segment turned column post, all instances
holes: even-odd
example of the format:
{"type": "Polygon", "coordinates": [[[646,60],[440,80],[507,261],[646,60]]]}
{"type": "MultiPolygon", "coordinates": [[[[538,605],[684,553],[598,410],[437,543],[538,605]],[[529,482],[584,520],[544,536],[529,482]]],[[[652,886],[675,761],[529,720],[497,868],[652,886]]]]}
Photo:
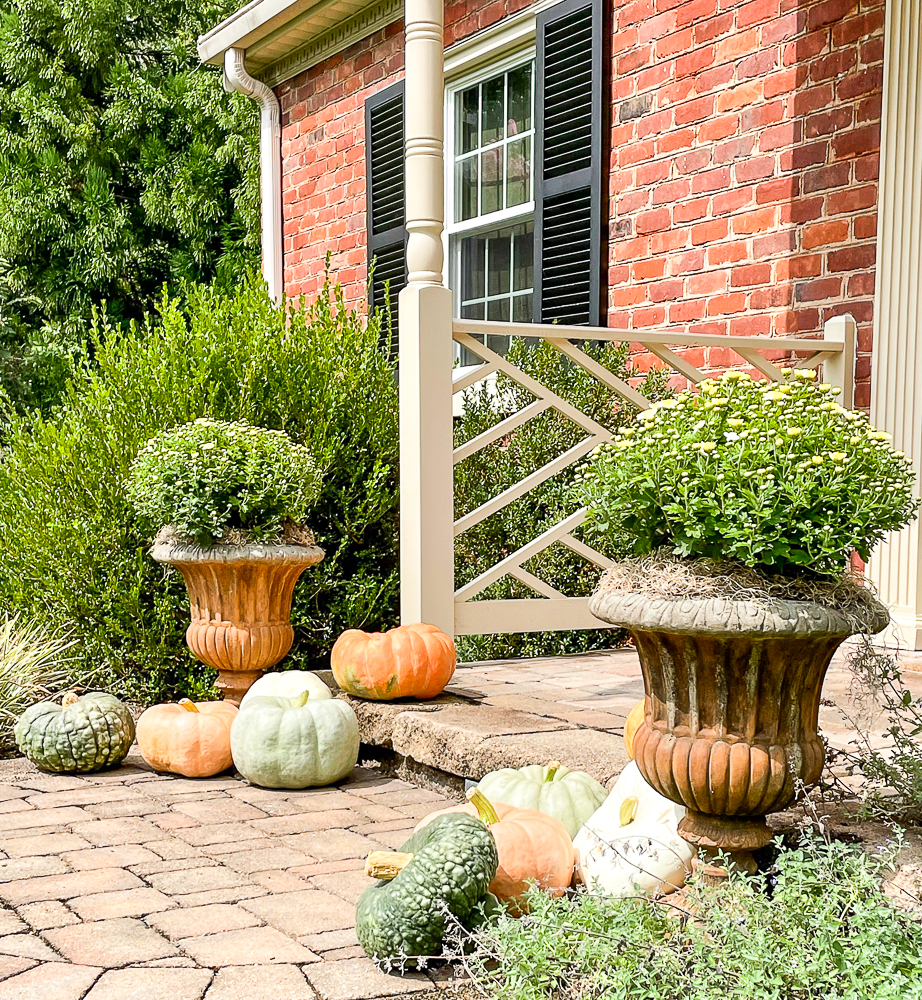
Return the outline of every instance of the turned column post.
{"type": "Polygon", "coordinates": [[[405,75],[406,209],[408,285],[399,294],[400,511],[400,555],[401,621],[406,624],[422,620],[454,634],[452,403],[452,294],[443,282],[444,156],[443,8],[441,0],[405,0],[405,75]]]}
{"type": "MultiPolygon", "coordinates": [[[[871,421],[893,435],[894,446],[912,457],[916,478],[915,495],[922,493],[922,220],[922,0],[887,0],[884,67],[885,71],[878,207],[877,264],[871,384],[871,421]]],[[[883,603],[890,607],[894,626],[885,633],[887,641],[912,650],[922,649],[922,533],[918,519],[905,530],[891,535],[876,551],[869,565],[869,574],[883,603]]]]}

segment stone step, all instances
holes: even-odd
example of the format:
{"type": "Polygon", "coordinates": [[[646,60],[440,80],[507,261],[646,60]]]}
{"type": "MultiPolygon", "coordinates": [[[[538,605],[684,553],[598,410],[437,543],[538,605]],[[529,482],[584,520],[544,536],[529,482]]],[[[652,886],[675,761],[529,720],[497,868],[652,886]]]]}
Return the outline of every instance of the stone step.
{"type": "Polygon", "coordinates": [[[403,773],[416,774],[415,764],[455,779],[446,783],[455,787],[465,779],[476,780],[501,767],[519,767],[557,760],[572,769],[584,770],[607,786],[618,776],[628,761],[620,733],[578,726],[566,721],[515,709],[496,707],[450,692],[426,702],[407,699],[391,702],[374,702],[353,697],[337,689],[331,672],[318,673],[354,710],[358,718],[363,745],[391,752],[404,764],[403,773]]]}

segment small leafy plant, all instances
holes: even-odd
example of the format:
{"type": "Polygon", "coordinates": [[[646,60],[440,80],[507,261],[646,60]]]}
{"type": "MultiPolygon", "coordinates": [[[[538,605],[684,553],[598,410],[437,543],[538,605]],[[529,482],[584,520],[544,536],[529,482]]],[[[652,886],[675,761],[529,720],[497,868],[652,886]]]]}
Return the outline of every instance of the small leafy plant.
{"type": "Polygon", "coordinates": [[[871,857],[859,846],[805,838],[795,849],[781,851],[772,871],[751,877],[735,870],[723,886],[692,882],[680,903],[590,895],[582,892],[557,899],[535,890],[529,895],[530,915],[516,920],[507,916],[477,932],[477,950],[465,961],[482,995],[497,1000],[721,1000],[740,997],[757,1000],[855,1000],[866,997],[888,1000],[922,997],[922,924],[894,907],[883,893],[882,880],[896,853],[894,845],[871,857]]]}
{"type": "Polygon", "coordinates": [[[574,490],[589,509],[589,532],[603,539],[615,555],[644,555],[662,547],[679,556],[730,560],[782,574],[840,575],[852,549],[864,559],[888,531],[901,529],[916,515],[910,460],[890,445],[890,435],[873,429],[864,413],[847,410],[834,400],[838,390],[828,384],[814,385],[815,371],[791,370],[779,384],[752,380],[747,374],[732,370],[700,384],[700,390],[657,402],[596,453],[574,490]]]}
{"type": "Polygon", "coordinates": [[[221,540],[278,540],[287,521],[302,522],[314,505],[320,492],[321,478],[312,455],[306,447],[297,445],[282,431],[255,427],[244,421],[231,422],[201,418],[157,434],[141,450],[131,467],[127,495],[138,516],[157,526],[170,526],[179,534],[207,547],[221,540]]]}
{"type": "Polygon", "coordinates": [[[849,664],[864,688],[864,695],[883,708],[888,724],[883,736],[887,741],[881,747],[864,725],[855,724],[853,740],[855,751],[838,750],[837,754],[851,774],[858,770],[868,780],[859,793],[866,807],[874,814],[918,821],[922,815],[922,697],[915,696],[903,676],[897,655],[873,647],[868,640],[856,644],[849,657],[849,664]]]}

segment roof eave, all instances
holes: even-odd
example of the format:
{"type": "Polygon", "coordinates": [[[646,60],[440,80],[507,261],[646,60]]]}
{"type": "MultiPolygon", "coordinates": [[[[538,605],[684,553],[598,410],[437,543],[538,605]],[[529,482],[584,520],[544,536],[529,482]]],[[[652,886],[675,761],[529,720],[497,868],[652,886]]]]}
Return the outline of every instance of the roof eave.
{"type": "Polygon", "coordinates": [[[231,48],[247,49],[280,29],[306,11],[314,7],[322,7],[335,10],[337,0],[253,0],[209,31],[198,38],[197,46],[199,57],[203,63],[222,65],[225,52],[231,48]]]}

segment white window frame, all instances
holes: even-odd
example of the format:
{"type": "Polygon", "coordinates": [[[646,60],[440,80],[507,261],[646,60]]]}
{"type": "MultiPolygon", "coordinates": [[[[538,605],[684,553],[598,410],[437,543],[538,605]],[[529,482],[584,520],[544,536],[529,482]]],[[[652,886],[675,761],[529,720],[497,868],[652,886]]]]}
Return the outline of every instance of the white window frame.
{"type": "MultiPolygon", "coordinates": [[[[445,225],[443,231],[443,282],[453,291],[455,312],[459,311],[460,293],[449,238],[460,231],[454,222],[455,193],[454,170],[455,133],[454,98],[459,91],[523,63],[529,59],[536,61],[537,41],[537,14],[555,5],[561,0],[538,0],[528,7],[503,19],[498,23],[456,43],[446,49],[443,62],[445,81],[444,131],[445,139],[444,155],[445,225]]],[[[534,217],[535,208],[533,199],[527,204],[492,214],[489,220],[477,219],[474,229],[500,223],[526,216],[526,205],[534,217]]],[[[457,393],[453,398],[454,415],[459,417],[463,394],[457,393]]],[[[455,377],[459,378],[476,369],[479,365],[455,368],[455,377]]],[[[532,77],[535,88],[537,74],[532,77]]]]}
{"type": "MultiPolygon", "coordinates": [[[[451,241],[454,237],[534,219],[535,208],[534,193],[534,172],[531,177],[532,199],[510,208],[504,208],[486,215],[455,223],[456,191],[455,169],[456,141],[456,99],[459,93],[529,62],[535,63],[536,49],[534,34],[534,17],[532,16],[531,44],[522,45],[519,38],[515,49],[487,62],[483,62],[475,69],[466,73],[456,72],[445,88],[445,220],[443,232],[444,259],[443,274],[445,284],[453,292],[453,312],[460,315],[460,255],[452,252],[451,241]]],[[[532,71],[532,164],[535,156],[534,108],[536,74],[532,71]]],[[[475,369],[476,365],[456,368],[457,376],[475,369]]],[[[456,350],[456,359],[461,355],[456,350]]]]}

